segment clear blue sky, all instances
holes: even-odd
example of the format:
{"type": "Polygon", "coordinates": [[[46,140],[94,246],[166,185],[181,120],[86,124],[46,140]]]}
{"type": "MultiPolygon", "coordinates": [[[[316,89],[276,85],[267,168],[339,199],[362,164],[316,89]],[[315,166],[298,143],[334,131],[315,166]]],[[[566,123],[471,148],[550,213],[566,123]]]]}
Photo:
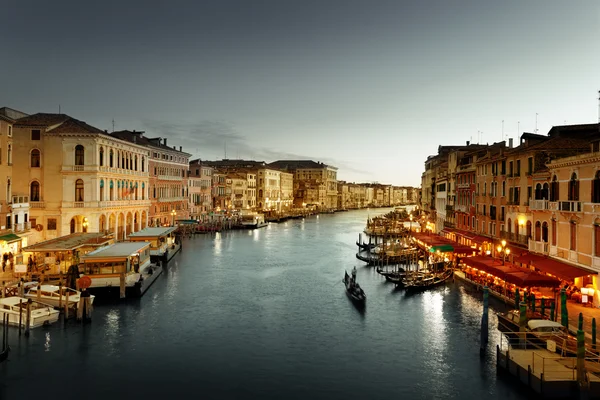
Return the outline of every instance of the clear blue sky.
{"type": "Polygon", "coordinates": [[[145,130],[149,136],[169,137],[169,144],[181,145],[196,158],[223,159],[226,145],[228,157],[272,161],[283,158],[309,158],[338,166],[340,180],[385,182],[400,185],[419,185],[424,161],[441,144],[460,144],[468,140],[493,143],[502,139],[502,119],[505,136],[517,138],[521,131],[534,131],[537,112],[537,131],[544,134],[554,125],[597,122],[600,81],[600,1],[450,1],[256,0],[224,1],[48,1],[4,0],[0,33],[2,40],[0,104],[28,112],[57,112],[60,103],[62,112],[103,129],[127,129],[145,130]]]}

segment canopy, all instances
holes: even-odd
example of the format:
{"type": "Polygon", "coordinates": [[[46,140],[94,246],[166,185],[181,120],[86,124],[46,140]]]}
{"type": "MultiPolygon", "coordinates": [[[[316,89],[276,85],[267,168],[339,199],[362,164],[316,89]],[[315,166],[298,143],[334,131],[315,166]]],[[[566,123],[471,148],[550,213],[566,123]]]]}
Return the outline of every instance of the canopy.
{"type": "Polygon", "coordinates": [[[21,237],[15,234],[11,233],[7,234],[0,236],[0,241],[6,241],[4,242],[10,243],[18,241],[22,239],[21,237]]]}
{"type": "Polygon", "coordinates": [[[442,245],[438,245],[430,247],[429,251],[433,253],[438,251],[441,252],[452,252],[454,251],[454,247],[452,245],[448,244],[444,244],[442,245]]]}
{"type": "Polygon", "coordinates": [[[550,257],[534,254],[528,252],[520,256],[514,258],[515,261],[521,263],[530,265],[546,273],[559,277],[559,278],[571,281],[578,277],[580,277],[597,273],[585,269],[576,267],[566,263],[550,258],[550,257]]]}
{"type": "Polygon", "coordinates": [[[502,264],[502,262],[486,256],[475,256],[463,259],[464,264],[483,271],[518,286],[523,287],[537,286],[554,288],[560,286],[560,281],[555,278],[537,273],[528,269],[518,267],[508,263],[502,264]]]}

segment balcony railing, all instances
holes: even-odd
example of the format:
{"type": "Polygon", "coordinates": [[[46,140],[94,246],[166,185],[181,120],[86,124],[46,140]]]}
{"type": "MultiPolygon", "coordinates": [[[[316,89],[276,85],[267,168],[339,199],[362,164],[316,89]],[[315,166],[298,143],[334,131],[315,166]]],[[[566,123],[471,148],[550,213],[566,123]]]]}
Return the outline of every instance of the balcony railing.
{"type": "Polygon", "coordinates": [[[582,202],[578,201],[559,201],[555,202],[549,202],[548,210],[552,211],[573,212],[582,212],[582,202]]]}
{"type": "Polygon", "coordinates": [[[534,241],[533,239],[529,239],[528,242],[528,251],[548,255],[549,253],[549,243],[540,241],[534,241]]]}
{"type": "Polygon", "coordinates": [[[532,211],[541,211],[548,210],[549,208],[549,201],[544,199],[537,200],[535,199],[531,199],[530,197],[529,202],[529,206],[532,211]]]}
{"type": "Polygon", "coordinates": [[[466,213],[468,212],[468,206],[464,205],[455,205],[456,211],[466,213]]]}
{"type": "Polygon", "coordinates": [[[23,204],[28,204],[29,202],[29,196],[18,195],[14,195],[13,197],[12,195],[12,204],[14,208],[16,204],[17,205],[21,205],[21,207],[24,207],[23,204]]]}
{"type": "Polygon", "coordinates": [[[29,204],[31,209],[40,209],[45,208],[45,202],[41,201],[30,201],[30,203],[29,204]]]}
{"type": "Polygon", "coordinates": [[[509,241],[520,244],[524,245],[528,245],[528,239],[529,239],[527,235],[522,235],[514,233],[510,233],[505,231],[501,231],[500,233],[500,237],[509,241]]]}
{"type": "Polygon", "coordinates": [[[27,231],[31,229],[31,223],[29,220],[28,222],[22,223],[17,223],[13,225],[13,232],[22,232],[27,231]]]}

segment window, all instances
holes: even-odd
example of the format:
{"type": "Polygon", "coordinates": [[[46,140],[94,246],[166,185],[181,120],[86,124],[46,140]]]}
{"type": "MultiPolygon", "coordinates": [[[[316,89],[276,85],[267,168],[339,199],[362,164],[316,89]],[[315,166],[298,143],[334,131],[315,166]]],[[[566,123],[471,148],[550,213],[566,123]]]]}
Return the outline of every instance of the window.
{"type": "Polygon", "coordinates": [[[517,160],[516,163],[516,172],[515,176],[520,176],[520,172],[521,160],[517,160]]]}
{"type": "Polygon", "coordinates": [[[528,160],[528,167],[527,174],[530,175],[533,173],[533,157],[529,157],[528,160]]]}
{"type": "Polygon", "coordinates": [[[56,230],[57,224],[57,220],[53,218],[49,218],[47,221],[47,230],[56,230]]]}
{"type": "Polygon", "coordinates": [[[8,165],[12,165],[12,144],[8,144],[7,149],[7,161],[8,165]]]}
{"type": "Polygon", "coordinates": [[[503,181],[502,184],[502,197],[506,196],[506,181],[503,181]]]}
{"type": "Polygon", "coordinates": [[[568,200],[571,201],[578,201],[579,199],[579,181],[578,181],[576,173],[573,173],[569,182],[568,200]]]}
{"type": "Polygon", "coordinates": [[[145,170],[145,157],[142,156],[141,159],[141,172],[144,172],[145,170]]]}
{"type": "Polygon", "coordinates": [[[101,180],[100,183],[100,189],[99,200],[102,201],[104,200],[104,180],[101,180]]]}
{"type": "Polygon", "coordinates": [[[112,148],[109,152],[109,167],[113,168],[113,151],[112,148]]]}
{"type": "Polygon", "coordinates": [[[532,188],[533,187],[529,186],[527,188],[527,199],[525,199],[529,202],[530,199],[532,199],[532,188]]]}
{"type": "Polygon", "coordinates": [[[559,200],[559,184],[558,179],[556,175],[554,175],[554,176],[551,183],[550,190],[550,201],[554,202],[559,200]]]}
{"type": "Polygon", "coordinates": [[[599,258],[600,254],[600,222],[597,221],[593,226],[594,228],[594,255],[599,258]]]}
{"type": "Polygon", "coordinates": [[[100,147],[99,152],[99,164],[100,166],[104,166],[104,152],[103,147],[100,147]]]}
{"type": "Polygon", "coordinates": [[[40,186],[38,182],[37,181],[33,181],[30,185],[30,201],[40,201],[40,186]]]}
{"type": "Polygon", "coordinates": [[[79,179],[75,182],[75,201],[78,202],[83,202],[84,200],[84,184],[83,180],[79,179]]]}
{"type": "Polygon", "coordinates": [[[41,131],[39,130],[32,130],[31,133],[31,140],[41,140],[41,131]]]}
{"type": "Polygon", "coordinates": [[[40,151],[37,149],[33,149],[31,152],[31,167],[35,168],[39,168],[40,166],[40,151]]]}
{"type": "Polygon", "coordinates": [[[552,246],[556,246],[557,242],[557,223],[556,219],[552,219],[551,223],[552,235],[552,246]]]}
{"type": "Polygon", "coordinates": [[[575,251],[576,249],[576,235],[577,231],[576,229],[576,225],[575,221],[571,221],[570,224],[570,250],[575,251]]]}
{"type": "Polygon", "coordinates": [[[511,160],[509,163],[509,176],[513,176],[513,163],[511,160]]]}
{"type": "Polygon", "coordinates": [[[594,180],[592,182],[592,202],[595,203],[600,203],[600,170],[596,172],[594,180]]]}

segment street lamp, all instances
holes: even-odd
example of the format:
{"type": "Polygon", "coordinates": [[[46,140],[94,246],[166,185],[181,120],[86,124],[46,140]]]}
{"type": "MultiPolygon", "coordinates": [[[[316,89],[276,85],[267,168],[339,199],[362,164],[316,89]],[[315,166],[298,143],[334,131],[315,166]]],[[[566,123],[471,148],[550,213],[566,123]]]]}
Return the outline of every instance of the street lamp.
{"type": "Polygon", "coordinates": [[[177,212],[173,209],[171,213],[172,219],[172,226],[174,226],[175,219],[176,213],[177,212]]]}
{"type": "Polygon", "coordinates": [[[506,240],[502,240],[500,245],[497,246],[497,250],[499,254],[502,254],[503,265],[505,264],[505,260],[508,255],[509,257],[510,252],[510,248],[506,248],[506,240]]]}

